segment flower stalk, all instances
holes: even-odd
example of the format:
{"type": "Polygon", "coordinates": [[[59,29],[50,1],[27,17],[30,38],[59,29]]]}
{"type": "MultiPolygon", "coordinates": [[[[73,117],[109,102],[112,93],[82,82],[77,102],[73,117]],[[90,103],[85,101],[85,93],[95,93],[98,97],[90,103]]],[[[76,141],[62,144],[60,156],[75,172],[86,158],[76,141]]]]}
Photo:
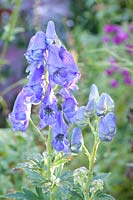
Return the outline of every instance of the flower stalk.
{"type": "Polygon", "coordinates": [[[96,156],[98,148],[100,142],[99,138],[95,135],[94,144],[92,154],[90,156],[89,168],[88,175],[88,179],[86,184],[85,193],[85,200],[91,200],[91,199],[88,194],[90,194],[88,192],[90,187],[91,181],[91,179],[93,175],[94,170],[94,166],[96,158],[96,156]]]}
{"type": "Polygon", "coordinates": [[[42,139],[44,143],[44,145],[46,141],[44,135],[42,133],[34,123],[31,118],[30,121],[31,124],[39,135],[42,139]]]}
{"type": "MultiPolygon", "coordinates": [[[[47,145],[48,159],[48,178],[51,182],[52,173],[51,175],[51,163],[52,149],[52,143],[51,145],[52,139],[52,133],[51,128],[49,125],[49,129],[48,138],[47,145]]],[[[51,185],[50,188],[50,200],[54,200],[53,189],[53,185],[51,185]]]]}

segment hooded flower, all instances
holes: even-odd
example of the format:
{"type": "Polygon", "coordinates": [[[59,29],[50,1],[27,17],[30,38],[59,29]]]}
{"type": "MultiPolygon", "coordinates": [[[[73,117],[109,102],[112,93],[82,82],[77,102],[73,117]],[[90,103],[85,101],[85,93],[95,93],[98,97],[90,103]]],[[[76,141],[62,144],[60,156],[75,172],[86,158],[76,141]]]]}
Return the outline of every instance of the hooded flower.
{"type": "Polygon", "coordinates": [[[30,75],[29,76],[29,80],[28,84],[25,85],[24,90],[27,91],[27,92],[31,98],[30,97],[30,101],[32,104],[36,104],[40,103],[45,89],[45,85],[44,72],[44,67],[42,64],[41,66],[34,68],[34,69],[30,75]]]}
{"type": "Polygon", "coordinates": [[[72,130],[71,143],[71,148],[72,152],[77,153],[81,151],[82,150],[83,138],[82,133],[80,129],[81,128],[76,127],[72,130]]]}
{"type": "Polygon", "coordinates": [[[76,113],[74,122],[79,125],[81,126],[85,126],[87,124],[87,120],[88,116],[86,106],[81,106],[76,113]]]}
{"type": "Polygon", "coordinates": [[[107,94],[106,93],[102,93],[96,105],[96,114],[99,116],[103,115],[107,112],[112,111],[114,111],[114,107],[115,107],[113,99],[107,94]]]}
{"type": "Polygon", "coordinates": [[[14,105],[12,112],[9,114],[9,118],[13,125],[14,132],[15,131],[19,131],[17,130],[25,131],[27,129],[30,117],[31,111],[31,103],[26,103],[30,100],[27,99],[29,98],[27,92],[22,89],[20,93],[18,95],[14,104],[14,105]]]}
{"type": "Polygon", "coordinates": [[[46,29],[46,44],[49,45],[53,44],[60,45],[60,40],[59,40],[55,30],[55,26],[53,21],[49,21],[46,29]]]}
{"type": "Polygon", "coordinates": [[[74,118],[78,109],[78,104],[76,100],[72,94],[66,89],[62,89],[61,92],[62,96],[63,94],[64,99],[64,103],[62,105],[62,109],[64,113],[64,115],[66,119],[68,122],[69,123],[70,123],[74,122],[75,118],[74,118]]]}
{"type": "Polygon", "coordinates": [[[116,118],[114,113],[112,112],[107,113],[104,117],[101,117],[98,125],[98,131],[99,137],[101,141],[111,141],[113,136],[116,134],[116,118]]]}
{"type": "Polygon", "coordinates": [[[46,37],[44,32],[40,31],[36,33],[31,39],[27,50],[25,54],[25,56],[28,62],[31,64],[34,62],[39,62],[39,63],[41,62],[42,63],[44,59],[44,52],[46,48],[46,37]]]}
{"type": "Polygon", "coordinates": [[[89,115],[91,115],[95,114],[95,112],[96,104],[99,98],[99,94],[97,86],[94,84],[93,83],[90,89],[89,99],[88,103],[86,107],[86,111],[87,111],[89,115]]]}
{"type": "Polygon", "coordinates": [[[56,122],[57,110],[57,100],[53,93],[53,92],[50,87],[49,85],[48,88],[48,89],[46,94],[42,102],[42,104],[40,110],[40,127],[41,129],[48,125],[52,125],[56,122]]]}
{"type": "Polygon", "coordinates": [[[77,67],[71,54],[62,46],[59,49],[58,47],[54,45],[50,45],[48,51],[49,52],[48,57],[47,63],[48,67],[48,71],[50,76],[50,81],[53,86],[56,84],[60,85],[63,87],[67,87],[67,88],[71,87],[71,89],[74,89],[75,86],[74,85],[78,80],[80,76],[79,72],[78,71],[77,67]]]}
{"type": "Polygon", "coordinates": [[[55,150],[59,152],[60,151],[68,152],[69,150],[69,143],[67,137],[68,139],[68,127],[65,122],[63,118],[62,112],[58,112],[57,116],[57,120],[55,124],[52,127],[52,145],[55,150]]]}

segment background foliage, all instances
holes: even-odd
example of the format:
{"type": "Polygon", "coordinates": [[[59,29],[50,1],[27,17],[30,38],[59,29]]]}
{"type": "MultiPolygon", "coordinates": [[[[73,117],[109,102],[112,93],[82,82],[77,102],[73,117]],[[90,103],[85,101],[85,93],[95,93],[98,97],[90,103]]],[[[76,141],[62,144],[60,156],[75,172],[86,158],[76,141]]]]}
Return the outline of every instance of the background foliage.
{"type": "MultiPolygon", "coordinates": [[[[125,51],[125,43],[121,45],[117,46],[113,44],[105,44],[102,39],[104,34],[103,27],[107,24],[119,24],[125,31],[129,32],[128,26],[133,23],[133,2],[129,0],[113,0],[109,1],[99,0],[71,0],[69,7],[71,14],[62,18],[62,20],[55,18],[59,35],[63,35],[64,42],[72,52],[77,62],[82,75],[79,85],[79,92],[74,93],[78,97],[79,105],[86,105],[89,92],[89,88],[92,83],[97,84],[100,89],[100,92],[105,91],[110,94],[116,103],[117,129],[117,137],[109,144],[103,143],[99,150],[95,172],[98,170],[102,173],[111,171],[111,175],[106,183],[106,191],[119,200],[131,200],[133,197],[133,133],[133,84],[131,86],[124,84],[122,76],[118,74],[114,76],[119,82],[119,86],[115,88],[111,87],[109,83],[110,79],[104,71],[109,67],[109,59],[112,57],[116,59],[120,68],[126,67],[129,71],[132,78],[133,72],[133,55],[128,55],[125,51]],[[59,27],[63,26],[63,30],[59,27]]],[[[47,21],[38,20],[41,26],[37,27],[38,17],[42,18],[41,14],[38,16],[34,6],[31,10],[31,4],[27,5],[24,1],[8,1],[4,0],[0,2],[0,34],[1,38],[0,45],[1,56],[0,65],[0,128],[0,199],[4,199],[3,195],[8,192],[13,192],[28,184],[29,188],[31,182],[27,183],[23,171],[15,169],[16,165],[21,162],[39,152],[43,152],[44,148],[41,141],[34,132],[32,127],[25,133],[15,133],[11,131],[8,121],[8,114],[12,108],[12,104],[21,87],[25,81],[24,77],[25,63],[23,55],[31,35],[33,35],[38,28],[42,27],[42,31],[47,21]],[[2,50],[6,43],[6,50],[2,50]],[[21,2],[23,6],[20,7],[21,2]]],[[[73,160],[66,166],[66,170],[86,165],[86,159],[81,152],[78,158],[73,160]]],[[[87,146],[92,139],[88,129],[84,129],[84,135],[87,146]]],[[[130,37],[130,44],[133,44],[133,37],[131,32],[130,37]]],[[[36,118],[36,110],[33,108],[33,118],[36,118]]],[[[35,4],[40,1],[34,1],[35,4]]],[[[92,146],[87,147],[91,149],[92,146]]]]}

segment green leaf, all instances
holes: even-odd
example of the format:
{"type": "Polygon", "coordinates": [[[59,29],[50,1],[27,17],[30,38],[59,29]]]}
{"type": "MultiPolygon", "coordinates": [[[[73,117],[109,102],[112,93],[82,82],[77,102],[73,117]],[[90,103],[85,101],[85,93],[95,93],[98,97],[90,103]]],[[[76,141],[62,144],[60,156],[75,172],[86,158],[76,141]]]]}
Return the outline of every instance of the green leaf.
{"type": "Polygon", "coordinates": [[[111,196],[111,195],[104,193],[100,191],[96,192],[94,196],[94,200],[115,200],[114,197],[111,196]]]}
{"type": "Polygon", "coordinates": [[[44,200],[43,191],[42,193],[42,188],[38,187],[36,187],[36,191],[39,197],[39,200],[44,200]]]}
{"type": "Polygon", "coordinates": [[[24,200],[25,198],[25,197],[24,193],[20,192],[15,192],[17,193],[10,193],[5,195],[5,197],[10,198],[14,198],[17,199],[15,198],[19,199],[23,199],[24,200]]]}
{"type": "Polygon", "coordinates": [[[12,198],[24,200],[39,200],[38,196],[36,194],[29,190],[25,188],[23,188],[23,192],[19,192],[7,194],[5,197],[10,198],[12,198]]]}
{"type": "Polygon", "coordinates": [[[31,180],[36,182],[40,182],[44,181],[44,177],[39,173],[35,171],[27,169],[25,169],[25,171],[28,176],[31,180]]]}
{"type": "Polygon", "coordinates": [[[24,196],[26,199],[27,200],[38,200],[38,196],[30,190],[29,190],[25,188],[23,188],[24,196]]]}

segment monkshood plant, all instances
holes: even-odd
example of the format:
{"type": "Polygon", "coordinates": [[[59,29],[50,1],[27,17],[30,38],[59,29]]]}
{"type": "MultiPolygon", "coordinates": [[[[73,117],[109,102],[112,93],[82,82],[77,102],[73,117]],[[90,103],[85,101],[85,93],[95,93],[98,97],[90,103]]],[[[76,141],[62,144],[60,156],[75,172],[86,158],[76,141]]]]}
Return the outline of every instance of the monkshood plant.
{"type": "Polygon", "coordinates": [[[36,156],[31,160],[24,163],[18,164],[17,168],[22,168],[30,179],[33,187],[31,188],[23,188],[22,192],[18,192],[6,195],[7,198],[11,198],[27,200],[70,200],[74,199],[79,200],[113,200],[114,198],[104,192],[104,176],[98,176],[94,175],[94,167],[99,144],[103,141],[111,141],[116,132],[116,120],[114,112],[114,102],[110,96],[105,93],[99,94],[97,86],[93,84],[90,89],[89,99],[87,105],[79,107],[78,103],[73,94],[73,91],[78,89],[77,83],[80,77],[80,73],[72,56],[61,43],[57,36],[55,29],[54,22],[50,21],[47,26],[46,33],[41,31],[36,33],[31,39],[25,56],[29,64],[29,65],[25,72],[29,73],[28,78],[28,82],[22,89],[18,95],[14,104],[13,111],[9,114],[9,118],[13,126],[14,132],[19,130],[23,132],[28,128],[29,122],[33,127],[35,132],[39,133],[46,146],[46,151],[36,156]],[[74,156],[78,156],[78,154],[81,150],[85,153],[88,160],[88,168],[84,167],[81,167],[72,171],[68,171],[64,170],[64,165],[70,161],[74,156]],[[88,125],[94,137],[94,143],[92,151],[90,153],[85,145],[81,130],[88,125]],[[40,124],[36,126],[31,118],[31,106],[40,104],[39,119],[40,117],[40,124]]]}

